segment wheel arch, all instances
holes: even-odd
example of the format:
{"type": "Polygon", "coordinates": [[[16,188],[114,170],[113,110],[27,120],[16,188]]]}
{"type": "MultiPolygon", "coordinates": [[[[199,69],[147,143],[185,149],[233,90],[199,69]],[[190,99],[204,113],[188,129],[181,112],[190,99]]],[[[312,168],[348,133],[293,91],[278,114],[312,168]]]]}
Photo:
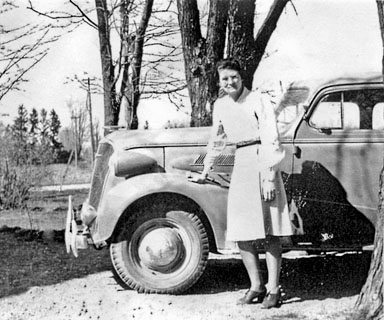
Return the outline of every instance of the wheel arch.
{"type": "Polygon", "coordinates": [[[174,192],[157,192],[155,193],[149,194],[137,199],[128,206],[121,214],[116,224],[109,241],[111,243],[119,241],[118,237],[124,227],[126,222],[132,214],[138,210],[142,210],[142,208],[148,208],[156,202],[163,201],[165,206],[177,203],[178,210],[180,210],[196,214],[202,222],[208,237],[209,245],[209,252],[217,252],[217,246],[214,231],[207,215],[198,203],[192,199],[182,194],[174,192]]]}
{"type": "Polygon", "coordinates": [[[163,173],[151,173],[149,174],[133,177],[118,184],[105,193],[101,199],[96,218],[90,227],[92,237],[95,244],[110,240],[113,232],[121,216],[127,212],[132,212],[132,208],[137,206],[138,201],[144,201],[150,199],[157,194],[171,194],[176,195],[188,203],[193,205],[203,218],[205,227],[210,230],[210,235],[216,242],[211,242],[212,248],[216,247],[221,248],[225,240],[226,220],[227,188],[225,189],[213,184],[199,184],[190,182],[183,176],[175,174],[163,173]]]}

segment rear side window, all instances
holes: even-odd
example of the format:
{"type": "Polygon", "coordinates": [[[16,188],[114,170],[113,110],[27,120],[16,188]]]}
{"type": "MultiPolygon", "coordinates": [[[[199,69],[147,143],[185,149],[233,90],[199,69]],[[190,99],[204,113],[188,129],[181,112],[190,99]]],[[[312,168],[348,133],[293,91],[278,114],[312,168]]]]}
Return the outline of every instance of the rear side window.
{"type": "Polygon", "coordinates": [[[352,90],[336,92],[326,95],[320,100],[311,116],[309,122],[310,126],[320,129],[361,130],[384,130],[384,89],[363,89],[359,90],[352,90]]]}

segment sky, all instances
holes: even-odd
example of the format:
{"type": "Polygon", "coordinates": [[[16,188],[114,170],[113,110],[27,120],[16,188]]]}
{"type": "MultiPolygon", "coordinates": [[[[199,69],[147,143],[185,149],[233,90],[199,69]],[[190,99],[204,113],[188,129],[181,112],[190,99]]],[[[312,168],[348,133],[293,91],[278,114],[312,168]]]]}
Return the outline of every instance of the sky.
{"type": "Polygon", "coordinates": [[[281,16],[277,29],[273,35],[268,46],[267,51],[274,53],[271,58],[265,60],[257,70],[254,77],[254,87],[269,79],[285,81],[287,83],[296,79],[301,79],[319,78],[366,72],[381,72],[381,62],[383,51],[376,5],[376,1],[364,0],[305,0],[299,1],[293,1],[297,12],[297,16],[289,3],[288,8],[289,13],[281,16]]]}
{"type": "MultiPolygon", "coordinates": [[[[261,63],[254,77],[254,87],[266,83],[280,81],[287,83],[296,79],[315,78],[365,72],[381,72],[381,62],[383,51],[375,0],[292,0],[294,7],[289,2],[267,47],[270,56],[261,63]]],[[[77,86],[64,84],[67,77],[72,77],[76,74],[81,75],[85,72],[92,75],[101,76],[101,64],[98,50],[99,46],[97,31],[85,25],[66,35],[53,45],[47,57],[28,74],[29,82],[23,86],[23,92],[12,92],[0,102],[0,114],[9,113],[10,117],[1,117],[0,121],[7,123],[13,120],[20,104],[24,104],[28,110],[45,108],[49,110],[53,108],[57,111],[64,126],[69,125],[70,117],[67,105],[70,100],[81,103],[85,101],[86,93],[77,86]]],[[[164,100],[143,101],[138,110],[140,128],[144,125],[145,120],[149,121],[151,128],[162,127],[167,120],[183,122],[188,122],[188,116],[183,112],[176,112],[175,107],[164,100]]],[[[92,95],[94,117],[103,123],[103,100],[101,95],[92,95]]],[[[257,10],[265,13],[271,0],[258,0],[257,10]]],[[[30,15],[21,14],[16,19],[28,19],[30,15]]],[[[48,5],[42,0],[34,0],[42,5],[48,5]]]]}

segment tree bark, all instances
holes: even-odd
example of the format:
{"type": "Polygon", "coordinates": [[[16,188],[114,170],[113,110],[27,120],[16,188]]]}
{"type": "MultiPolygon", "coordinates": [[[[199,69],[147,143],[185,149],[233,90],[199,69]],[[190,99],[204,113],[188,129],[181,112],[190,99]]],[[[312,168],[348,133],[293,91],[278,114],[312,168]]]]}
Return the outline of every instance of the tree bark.
{"type": "Polygon", "coordinates": [[[252,87],[253,75],[255,68],[250,67],[259,63],[254,60],[256,48],[254,37],[255,0],[230,0],[230,6],[228,40],[228,56],[236,58],[242,66],[243,70],[242,76],[244,85],[250,90],[252,87]]]}
{"type": "Polygon", "coordinates": [[[213,105],[218,96],[218,74],[216,70],[216,64],[224,55],[226,36],[228,21],[228,17],[229,1],[225,0],[220,1],[211,1],[209,11],[207,35],[207,44],[208,42],[207,51],[208,64],[206,67],[206,71],[208,75],[207,82],[208,88],[207,97],[209,116],[209,123],[211,123],[211,116],[213,109],[213,105]]]}
{"type": "Polygon", "coordinates": [[[106,0],[95,0],[97,12],[99,38],[104,94],[104,125],[117,125],[119,120],[120,107],[125,108],[127,118],[123,122],[128,129],[137,129],[138,125],[137,116],[137,109],[140,97],[140,77],[145,34],[152,11],[153,4],[154,0],[146,0],[143,6],[143,11],[140,23],[135,33],[129,33],[129,15],[131,11],[132,1],[124,0],[121,2],[120,13],[122,24],[120,30],[121,46],[119,70],[122,74],[122,80],[119,95],[118,97],[116,89],[117,80],[115,67],[113,61],[110,38],[110,13],[108,9],[106,0]]]}
{"type": "Polygon", "coordinates": [[[207,39],[203,38],[201,33],[200,18],[199,12],[196,0],[177,0],[179,26],[180,26],[183,50],[186,79],[192,108],[191,121],[191,126],[206,126],[211,124],[211,107],[217,96],[217,82],[215,66],[217,61],[223,56],[225,41],[225,34],[227,22],[228,4],[228,0],[212,0],[210,3],[207,39]],[[206,105],[209,100],[210,106],[207,111],[206,105]]]}
{"type": "Polygon", "coordinates": [[[384,166],[380,175],[379,207],[378,212],[378,220],[376,225],[376,229],[374,245],[374,250],[372,255],[370,268],[368,276],[356,303],[356,307],[361,315],[364,315],[364,319],[376,320],[383,319],[384,315],[383,310],[383,262],[383,248],[384,206],[384,166]]]}
{"type": "Polygon", "coordinates": [[[206,118],[205,105],[203,106],[203,102],[206,97],[206,90],[200,90],[200,88],[206,87],[206,80],[204,76],[203,58],[206,57],[205,47],[206,43],[204,38],[202,37],[201,30],[199,12],[196,0],[185,1],[181,0],[177,0],[178,12],[178,18],[181,34],[184,59],[185,71],[186,78],[192,110],[191,113],[191,125],[192,127],[201,125],[201,120],[206,118]]]}
{"type": "Polygon", "coordinates": [[[277,23],[286,5],[289,0],[274,0],[264,22],[260,28],[254,39],[254,30],[255,0],[231,0],[230,9],[228,45],[228,55],[236,58],[240,62],[244,69],[243,80],[246,87],[252,89],[253,76],[263,56],[268,43],[277,25],[277,23]]]}
{"type": "Polygon", "coordinates": [[[116,90],[114,84],[114,80],[115,78],[110,39],[109,18],[109,14],[106,0],[95,0],[98,24],[98,30],[100,49],[100,53],[102,69],[102,75],[104,95],[104,125],[108,126],[117,124],[119,108],[116,98],[116,90]]]}
{"type": "Polygon", "coordinates": [[[137,108],[139,103],[140,95],[140,80],[142,61],[144,50],[144,42],[146,31],[152,11],[153,4],[153,0],[146,0],[140,23],[138,28],[136,32],[134,47],[133,58],[131,62],[132,72],[132,83],[131,81],[132,88],[129,90],[131,94],[131,99],[127,99],[129,100],[131,106],[132,112],[130,119],[129,127],[132,129],[138,129],[137,108]]]}
{"type": "Polygon", "coordinates": [[[134,36],[130,34],[129,21],[130,23],[129,14],[132,4],[131,0],[122,0],[120,8],[120,19],[121,17],[120,36],[121,45],[120,54],[120,67],[122,75],[122,79],[120,89],[120,95],[121,99],[120,104],[120,111],[119,115],[118,124],[125,125],[129,128],[130,118],[132,112],[129,108],[128,97],[130,96],[129,91],[130,81],[129,72],[133,48],[132,42],[134,42],[134,36]],[[122,109],[124,109],[124,117],[122,120],[123,115],[121,113],[122,109]]]}
{"type": "MultiPolygon", "coordinates": [[[[383,295],[384,291],[383,282],[383,266],[384,262],[383,253],[383,239],[384,217],[384,166],[380,174],[379,206],[378,207],[378,220],[377,220],[374,246],[369,273],[366,281],[361,291],[355,306],[359,313],[363,315],[364,319],[377,320],[384,318],[383,305],[383,295]]],[[[383,43],[384,45],[384,0],[377,0],[378,13],[379,17],[380,29],[383,43]]],[[[382,68],[384,77],[384,51],[383,53],[382,68]]]]}
{"type": "Polygon", "coordinates": [[[135,33],[129,33],[129,14],[132,10],[132,1],[124,0],[122,3],[120,14],[122,23],[121,30],[121,39],[123,48],[121,55],[121,62],[122,82],[120,91],[120,95],[122,98],[120,108],[124,108],[126,117],[125,119],[119,119],[122,124],[123,122],[127,129],[137,129],[138,125],[137,110],[141,94],[140,89],[140,81],[142,61],[144,50],[144,42],[146,31],[152,11],[153,4],[154,0],[147,0],[144,4],[140,23],[135,33]]]}
{"type": "Polygon", "coordinates": [[[228,26],[227,55],[238,59],[244,68],[243,77],[245,86],[251,89],[254,73],[260,62],[270,38],[276,27],[279,18],[288,0],[275,0],[272,5],[265,21],[256,37],[254,37],[254,26],[255,0],[210,0],[207,34],[207,39],[203,38],[201,32],[199,12],[196,0],[177,0],[179,24],[181,32],[185,67],[186,78],[192,107],[191,126],[205,126],[211,124],[211,116],[213,105],[218,93],[218,80],[215,66],[218,60],[224,57],[224,50],[228,26]]]}

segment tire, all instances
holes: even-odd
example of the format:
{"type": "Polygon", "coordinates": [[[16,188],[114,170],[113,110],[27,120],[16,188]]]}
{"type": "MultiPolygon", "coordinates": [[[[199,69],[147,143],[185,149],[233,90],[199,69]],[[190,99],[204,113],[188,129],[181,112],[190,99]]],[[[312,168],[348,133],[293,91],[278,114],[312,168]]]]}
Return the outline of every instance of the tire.
{"type": "Polygon", "coordinates": [[[209,249],[207,233],[202,223],[196,214],[183,211],[168,211],[168,206],[154,205],[144,211],[132,215],[125,221],[124,226],[117,237],[118,240],[110,244],[110,253],[115,275],[118,276],[118,282],[124,284],[133,289],[143,293],[156,293],[177,294],[185,291],[193,285],[200,278],[207,264],[209,249]]]}

